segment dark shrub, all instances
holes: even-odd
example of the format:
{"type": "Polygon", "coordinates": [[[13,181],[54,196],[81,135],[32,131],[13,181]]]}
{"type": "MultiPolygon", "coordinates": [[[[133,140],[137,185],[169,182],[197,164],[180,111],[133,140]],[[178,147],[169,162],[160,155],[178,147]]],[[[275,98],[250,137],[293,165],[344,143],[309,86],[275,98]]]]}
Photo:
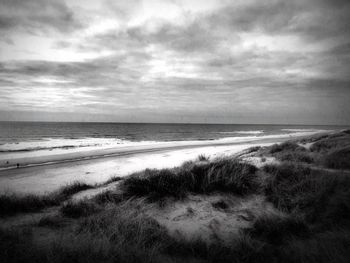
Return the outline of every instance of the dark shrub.
{"type": "Polygon", "coordinates": [[[308,153],[304,151],[297,151],[293,152],[283,152],[278,155],[277,156],[278,159],[282,161],[297,162],[312,163],[313,161],[313,157],[308,153]]]}
{"type": "Polygon", "coordinates": [[[123,178],[121,177],[115,176],[113,177],[112,177],[105,182],[104,181],[103,185],[107,185],[112,183],[115,182],[121,181],[123,178]]]}
{"type": "Polygon", "coordinates": [[[287,142],[282,143],[280,144],[276,144],[272,145],[269,149],[269,153],[273,154],[278,152],[287,151],[293,151],[297,150],[301,151],[305,151],[305,149],[297,144],[296,143],[287,141],[287,142]]]}
{"type": "Polygon", "coordinates": [[[202,154],[198,156],[198,160],[201,161],[208,161],[209,159],[209,157],[203,154],[202,154]]]}
{"type": "Polygon", "coordinates": [[[261,146],[252,146],[254,147],[250,147],[247,151],[249,153],[255,152],[261,149],[261,146]]]}
{"type": "Polygon", "coordinates": [[[302,239],[294,238],[282,248],[279,248],[280,254],[280,260],[275,262],[280,262],[295,263],[299,262],[318,263],[345,263],[349,261],[350,256],[350,252],[348,248],[350,247],[350,232],[342,230],[329,230],[322,233],[317,233],[307,239],[302,239]]]}
{"type": "Polygon", "coordinates": [[[312,170],[304,166],[289,164],[283,164],[279,166],[267,166],[263,169],[269,174],[265,187],[265,193],[268,199],[277,207],[283,211],[300,213],[304,215],[307,221],[316,225],[320,228],[324,229],[335,225],[343,227],[348,226],[350,218],[349,214],[350,206],[350,177],[346,174],[315,170],[312,170]]]}
{"type": "Polygon", "coordinates": [[[30,229],[17,230],[18,229],[8,229],[0,228],[0,262],[9,263],[15,263],[19,262],[23,263],[28,262],[41,262],[41,259],[39,255],[35,254],[35,247],[31,243],[32,234],[30,229]]]}
{"type": "Polygon", "coordinates": [[[264,217],[258,218],[255,222],[252,228],[245,231],[250,234],[254,238],[260,239],[266,242],[271,243],[275,245],[281,245],[286,242],[292,237],[305,238],[309,236],[310,232],[308,227],[305,221],[300,218],[298,218],[291,216],[286,217],[264,217]]]}
{"type": "Polygon", "coordinates": [[[6,216],[13,215],[17,213],[21,213],[36,212],[48,207],[61,205],[59,204],[64,201],[68,199],[72,195],[80,191],[92,188],[93,187],[84,183],[75,182],[75,183],[63,187],[59,190],[53,193],[45,195],[22,195],[24,196],[14,194],[10,195],[0,195],[0,216],[6,216]]]}
{"type": "Polygon", "coordinates": [[[58,191],[56,194],[58,196],[63,200],[65,200],[69,197],[78,192],[93,188],[94,187],[85,183],[79,182],[73,182],[73,183],[63,187],[59,190],[58,191]]]}
{"type": "Polygon", "coordinates": [[[324,198],[325,202],[324,208],[320,207],[318,211],[322,211],[322,213],[318,219],[326,226],[336,226],[350,228],[350,181],[348,177],[346,180],[337,180],[337,183],[334,183],[332,189],[334,191],[328,191],[329,195],[327,199],[326,195],[324,198]]]}
{"type": "Polygon", "coordinates": [[[337,149],[331,152],[324,157],[323,161],[324,165],[328,168],[339,169],[350,169],[350,147],[346,147],[346,148],[337,149]]]}
{"type": "Polygon", "coordinates": [[[293,142],[285,142],[281,144],[276,144],[267,149],[267,151],[279,160],[281,161],[298,162],[311,163],[313,162],[313,158],[311,154],[303,147],[293,142]]]}
{"type": "Polygon", "coordinates": [[[219,201],[212,203],[212,206],[217,209],[222,209],[224,210],[228,208],[229,207],[227,203],[223,200],[219,200],[219,201]]]}
{"type": "Polygon", "coordinates": [[[303,199],[304,195],[312,193],[314,185],[312,180],[310,180],[311,169],[307,167],[299,165],[288,163],[284,163],[280,165],[268,165],[264,167],[264,171],[270,175],[266,181],[265,193],[269,201],[270,201],[278,208],[284,211],[290,212],[297,207],[304,204],[300,203],[303,199]]]}
{"type": "Polygon", "coordinates": [[[123,194],[115,192],[116,191],[105,191],[94,196],[93,200],[99,204],[112,203],[117,204],[123,201],[124,199],[124,198],[123,194]]]}
{"type": "Polygon", "coordinates": [[[341,131],[346,134],[349,134],[350,136],[350,129],[345,130],[341,131]]]}
{"type": "Polygon", "coordinates": [[[6,216],[13,215],[17,213],[21,213],[33,212],[38,211],[50,206],[55,206],[60,204],[60,200],[53,196],[39,196],[31,195],[19,196],[12,194],[14,195],[0,195],[0,216],[6,216]]]}
{"type": "Polygon", "coordinates": [[[166,229],[155,220],[142,214],[132,208],[134,206],[125,205],[125,203],[117,208],[106,210],[98,214],[81,220],[78,225],[76,234],[81,235],[90,235],[92,239],[102,239],[111,244],[114,250],[114,257],[112,262],[164,262],[165,258],[163,256],[163,260],[157,260],[161,253],[167,249],[174,241],[167,233],[166,229]]]}
{"type": "Polygon", "coordinates": [[[58,228],[62,227],[63,226],[67,223],[64,219],[59,216],[55,215],[49,215],[51,216],[46,216],[41,218],[38,223],[38,226],[41,227],[58,228]]]}
{"type": "Polygon", "coordinates": [[[302,165],[285,162],[279,165],[267,165],[263,167],[263,170],[272,176],[271,178],[270,176],[270,182],[277,182],[286,181],[290,183],[295,182],[297,182],[310,175],[311,171],[309,167],[302,165]]]}
{"type": "Polygon", "coordinates": [[[311,144],[310,150],[314,152],[327,153],[331,151],[339,149],[350,146],[350,138],[349,134],[345,133],[336,133],[338,134],[329,135],[328,137],[315,142],[312,146],[311,144]]]}
{"type": "Polygon", "coordinates": [[[61,207],[60,212],[65,216],[73,218],[76,218],[88,216],[100,211],[100,209],[95,203],[88,201],[83,201],[75,202],[69,201],[61,207]]]}

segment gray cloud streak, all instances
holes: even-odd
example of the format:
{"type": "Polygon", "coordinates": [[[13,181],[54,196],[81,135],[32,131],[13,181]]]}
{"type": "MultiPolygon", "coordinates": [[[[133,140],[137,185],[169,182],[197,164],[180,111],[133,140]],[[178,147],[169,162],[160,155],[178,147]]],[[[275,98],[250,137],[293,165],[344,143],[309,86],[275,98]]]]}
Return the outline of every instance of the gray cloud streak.
{"type": "MultiPolygon", "coordinates": [[[[1,0],[0,31],[20,33],[23,29],[30,34],[43,34],[47,31],[66,32],[68,37],[64,39],[56,39],[54,47],[59,50],[74,49],[77,53],[96,52],[105,49],[111,51],[110,55],[74,62],[65,62],[37,60],[0,61],[0,93],[3,103],[0,109],[5,111],[17,109],[41,111],[43,106],[51,112],[75,112],[79,117],[82,112],[106,116],[110,119],[123,121],[129,117],[133,121],[157,118],[161,122],[169,116],[169,121],[182,119],[187,121],[198,120],[234,122],[247,118],[246,122],[283,122],[350,123],[350,107],[347,102],[350,97],[350,57],[350,36],[349,25],[350,5],[348,1],[303,1],[299,0],[289,1],[276,0],[264,1],[254,1],[240,5],[231,2],[210,12],[195,14],[186,13],[184,22],[166,21],[158,18],[134,25],[123,24],[118,28],[83,36],[78,42],[68,38],[76,36],[78,31],[88,27],[90,20],[80,20],[87,14],[77,14],[79,9],[72,10],[65,2],[34,0],[24,2],[1,0]],[[114,118],[109,116],[110,112],[118,112],[114,118]],[[44,103],[51,98],[56,104],[44,103]],[[37,98],[29,92],[41,94],[37,98]]],[[[104,12],[121,22],[132,20],[134,14],[141,5],[140,1],[134,1],[130,4],[119,4],[108,0],[103,10],[95,14],[103,17],[104,12]]]]}

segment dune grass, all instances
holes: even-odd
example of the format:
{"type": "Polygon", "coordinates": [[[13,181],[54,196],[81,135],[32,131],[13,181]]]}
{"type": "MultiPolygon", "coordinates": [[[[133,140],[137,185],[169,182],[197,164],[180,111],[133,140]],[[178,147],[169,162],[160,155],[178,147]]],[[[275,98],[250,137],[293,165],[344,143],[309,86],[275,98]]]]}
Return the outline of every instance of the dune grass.
{"type": "Polygon", "coordinates": [[[196,158],[200,161],[209,161],[210,158],[207,156],[203,154],[201,154],[196,158]]]}
{"type": "Polygon", "coordinates": [[[311,145],[310,149],[312,152],[316,152],[325,153],[329,151],[345,147],[350,146],[350,142],[349,137],[350,139],[350,135],[348,132],[344,131],[343,132],[329,135],[327,137],[323,137],[316,141],[311,145]]]}
{"type": "Polygon", "coordinates": [[[36,212],[48,207],[61,205],[60,204],[74,194],[83,190],[92,188],[92,186],[84,183],[79,182],[75,182],[71,184],[63,187],[56,192],[50,194],[42,195],[24,195],[22,196],[13,194],[7,195],[9,194],[0,195],[0,217],[8,216],[20,213],[36,212]]]}
{"type": "Polygon", "coordinates": [[[43,217],[38,221],[37,226],[41,227],[56,228],[61,228],[68,224],[69,222],[64,218],[57,215],[48,215],[43,217]]]}
{"type": "Polygon", "coordinates": [[[117,182],[121,180],[122,180],[122,178],[118,176],[114,176],[112,177],[102,184],[100,185],[107,185],[112,183],[117,182]]]}
{"type": "Polygon", "coordinates": [[[25,213],[38,211],[46,207],[58,205],[60,204],[60,200],[54,197],[50,196],[39,196],[33,195],[19,196],[12,194],[14,195],[0,195],[0,217],[12,215],[23,212],[25,213]]]}
{"type": "Polygon", "coordinates": [[[298,143],[288,141],[280,144],[275,144],[267,148],[269,153],[274,154],[279,152],[292,151],[292,152],[299,151],[305,151],[305,149],[297,144],[298,143]]]}
{"type": "Polygon", "coordinates": [[[125,196],[147,197],[151,201],[159,200],[166,197],[180,198],[184,198],[190,193],[206,194],[216,192],[227,192],[239,195],[244,195],[255,192],[258,186],[255,181],[257,169],[253,165],[238,162],[238,161],[226,159],[221,159],[210,163],[181,167],[177,169],[147,170],[142,174],[137,176],[133,176],[124,180],[121,186],[125,196]]]}
{"type": "Polygon", "coordinates": [[[299,145],[295,142],[287,142],[289,141],[279,144],[275,144],[261,151],[264,156],[266,154],[272,156],[281,161],[298,162],[307,163],[309,164],[314,162],[314,157],[312,153],[311,153],[303,147],[299,145]]]}
{"type": "Polygon", "coordinates": [[[350,146],[346,147],[344,147],[333,150],[329,153],[324,156],[323,161],[324,166],[328,168],[337,169],[350,169],[350,146]]]}
{"type": "Polygon", "coordinates": [[[304,166],[287,163],[277,166],[267,166],[263,169],[269,174],[265,187],[265,193],[268,199],[278,208],[289,213],[297,213],[305,216],[309,223],[315,224],[325,229],[331,225],[342,227],[348,227],[350,222],[350,176],[341,172],[336,173],[324,171],[316,171],[304,166]]]}
{"type": "Polygon", "coordinates": [[[275,144],[269,147],[264,148],[259,151],[261,155],[267,155],[275,157],[278,161],[284,161],[309,164],[334,169],[350,169],[350,134],[347,130],[339,133],[315,136],[308,139],[301,140],[301,143],[312,143],[312,144],[309,150],[301,146],[295,141],[289,141],[279,144],[275,144]]]}
{"type": "Polygon", "coordinates": [[[250,229],[245,230],[250,236],[265,242],[276,245],[280,245],[284,242],[288,242],[292,238],[306,238],[310,236],[310,231],[309,227],[304,219],[300,217],[300,218],[294,216],[280,217],[274,216],[276,217],[262,217],[255,221],[253,227],[250,229]]]}
{"type": "Polygon", "coordinates": [[[63,187],[60,189],[55,193],[52,194],[55,196],[57,196],[65,200],[66,199],[74,194],[79,192],[85,190],[93,188],[94,187],[88,184],[77,181],[73,183],[63,187]]]}
{"type": "MultiPolygon", "coordinates": [[[[111,191],[105,192],[95,199],[82,201],[75,204],[69,202],[61,207],[62,218],[55,220],[48,218],[41,220],[37,227],[61,229],[54,239],[44,246],[39,246],[31,240],[35,231],[18,231],[0,229],[0,256],[1,262],[23,262],[168,262],[296,262],[347,262],[350,241],[349,210],[349,190],[348,177],[343,174],[316,174],[308,167],[291,163],[283,163],[279,165],[268,165],[259,174],[254,170],[255,177],[265,173],[265,180],[260,182],[259,189],[254,187],[249,191],[265,191],[267,198],[281,210],[287,212],[285,217],[259,217],[251,229],[247,229],[227,243],[219,241],[210,243],[197,239],[190,240],[178,238],[174,239],[158,222],[138,211],[136,205],[122,194],[111,191]],[[64,217],[73,218],[73,223],[63,225],[64,217]],[[95,210],[95,206],[100,206],[101,210],[95,210]]],[[[221,174],[218,178],[227,178],[222,169],[248,174],[249,168],[243,168],[234,159],[201,167],[201,176],[207,177],[213,173],[221,174]]],[[[160,176],[164,171],[151,170],[143,174],[138,174],[138,178],[148,178],[148,176],[160,176]]],[[[181,174],[183,168],[167,170],[172,178],[181,174]]],[[[191,171],[195,174],[199,168],[195,165],[190,165],[191,171]]],[[[165,184],[157,181],[161,178],[157,177],[155,189],[165,184]]],[[[224,204],[217,204],[218,208],[225,209],[224,204]]],[[[153,192],[142,192],[144,197],[153,192]]],[[[170,196],[168,190],[163,196],[170,196]]],[[[164,185],[171,184],[173,178],[164,185]]],[[[223,189],[219,186],[211,189],[223,189]]],[[[187,186],[181,186],[188,190],[187,186]]]]}
{"type": "Polygon", "coordinates": [[[61,206],[60,211],[61,212],[63,216],[75,218],[84,217],[91,215],[100,211],[101,209],[95,202],[84,200],[76,202],[70,201],[69,201],[61,206]]]}
{"type": "Polygon", "coordinates": [[[167,233],[166,229],[153,219],[138,213],[132,207],[126,206],[122,206],[111,209],[107,209],[95,215],[75,220],[67,230],[63,229],[51,240],[40,246],[34,244],[33,239],[36,231],[27,230],[26,233],[20,230],[6,229],[0,229],[0,262],[113,262],[174,262],[166,255],[166,251],[171,247],[174,241],[167,233]]]}

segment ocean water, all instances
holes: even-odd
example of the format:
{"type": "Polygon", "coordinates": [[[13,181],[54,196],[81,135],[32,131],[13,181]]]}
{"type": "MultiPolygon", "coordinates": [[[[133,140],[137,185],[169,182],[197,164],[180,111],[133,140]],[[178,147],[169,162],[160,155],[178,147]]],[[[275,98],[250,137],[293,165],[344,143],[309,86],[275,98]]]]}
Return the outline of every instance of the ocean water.
{"type": "Polygon", "coordinates": [[[179,141],[233,140],[237,139],[241,140],[258,137],[259,138],[284,135],[305,135],[317,132],[346,129],[346,126],[316,126],[294,125],[257,125],[227,124],[146,124],[124,123],[78,123],[64,122],[60,123],[48,122],[0,122],[0,155],[5,153],[62,149],[66,150],[85,147],[112,146],[127,144],[149,143],[179,141]]]}

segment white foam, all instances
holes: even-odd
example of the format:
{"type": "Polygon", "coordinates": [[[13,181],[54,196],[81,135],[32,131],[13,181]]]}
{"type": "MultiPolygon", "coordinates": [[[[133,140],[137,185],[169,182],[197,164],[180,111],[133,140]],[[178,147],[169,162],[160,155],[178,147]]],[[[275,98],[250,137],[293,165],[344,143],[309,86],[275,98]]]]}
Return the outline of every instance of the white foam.
{"type": "Polygon", "coordinates": [[[327,132],[332,130],[313,129],[296,129],[290,128],[292,129],[281,129],[281,131],[292,132],[327,132]]]}
{"type": "Polygon", "coordinates": [[[262,130],[252,130],[248,131],[237,131],[223,132],[219,132],[222,134],[262,134],[265,132],[262,130]]]}

